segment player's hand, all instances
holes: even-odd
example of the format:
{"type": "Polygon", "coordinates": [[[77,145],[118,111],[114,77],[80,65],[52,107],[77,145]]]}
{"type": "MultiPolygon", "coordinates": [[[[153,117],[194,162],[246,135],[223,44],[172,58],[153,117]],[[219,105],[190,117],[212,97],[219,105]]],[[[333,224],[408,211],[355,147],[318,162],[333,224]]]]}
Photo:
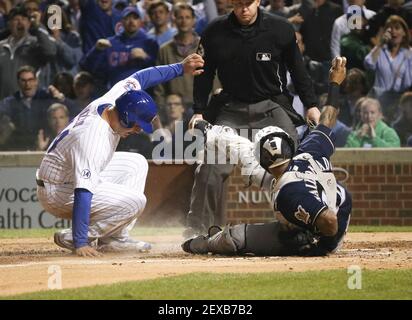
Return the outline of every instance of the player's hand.
{"type": "Polygon", "coordinates": [[[306,122],[312,127],[314,127],[319,123],[320,115],[321,114],[318,108],[317,107],[313,107],[309,109],[308,110],[306,114],[306,122]]]}
{"type": "Polygon", "coordinates": [[[304,18],[302,17],[300,13],[297,13],[297,14],[289,18],[288,19],[289,22],[293,24],[297,24],[299,25],[303,23],[304,22],[304,18]]]}
{"type": "Polygon", "coordinates": [[[95,249],[90,246],[87,246],[89,245],[78,248],[76,248],[75,251],[76,255],[83,257],[95,257],[102,256],[102,254],[100,253],[95,249]]]}
{"type": "Polygon", "coordinates": [[[199,55],[195,53],[188,55],[182,62],[184,71],[184,73],[188,73],[193,75],[196,76],[202,74],[204,70],[202,69],[204,65],[204,61],[202,57],[199,55]]]}
{"type": "Polygon", "coordinates": [[[202,114],[194,114],[191,119],[189,123],[189,130],[193,130],[194,128],[194,124],[199,120],[203,120],[203,118],[202,114]]]}
{"type": "Polygon", "coordinates": [[[98,39],[96,43],[96,49],[99,50],[104,50],[112,46],[111,42],[107,39],[98,39]]]}
{"type": "Polygon", "coordinates": [[[335,57],[332,62],[332,66],[329,72],[329,82],[332,83],[337,83],[339,86],[345,80],[346,76],[346,63],[347,61],[345,57],[335,57]]]}
{"type": "Polygon", "coordinates": [[[131,58],[134,59],[141,59],[143,60],[148,58],[150,56],[141,48],[133,48],[131,51],[131,58]]]}

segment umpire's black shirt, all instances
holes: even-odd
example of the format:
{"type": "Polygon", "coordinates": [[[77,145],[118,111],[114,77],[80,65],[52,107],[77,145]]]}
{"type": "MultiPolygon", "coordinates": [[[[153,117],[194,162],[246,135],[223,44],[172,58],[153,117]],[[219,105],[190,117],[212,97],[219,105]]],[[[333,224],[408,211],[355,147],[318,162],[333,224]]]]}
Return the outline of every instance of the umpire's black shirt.
{"type": "Polygon", "coordinates": [[[256,21],[250,26],[241,26],[233,12],[229,14],[218,18],[209,25],[204,32],[200,42],[198,53],[203,55],[205,62],[203,74],[194,78],[194,113],[201,113],[205,110],[216,70],[224,91],[235,100],[248,103],[254,103],[275,97],[283,93],[287,94],[287,84],[286,73],[288,68],[297,92],[306,108],[316,105],[317,100],[313,90],[311,80],[305,68],[303,59],[297,46],[294,28],[286,19],[275,16],[258,9],[258,15],[256,21]]]}

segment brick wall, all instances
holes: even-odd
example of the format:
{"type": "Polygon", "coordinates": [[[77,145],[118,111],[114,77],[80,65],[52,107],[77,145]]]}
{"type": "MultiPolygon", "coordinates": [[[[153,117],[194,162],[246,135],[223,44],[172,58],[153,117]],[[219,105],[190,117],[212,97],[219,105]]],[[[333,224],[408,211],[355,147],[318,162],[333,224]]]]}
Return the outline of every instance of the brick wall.
{"type": "MultiPolygon", "coordinates": [[[[373,149],[369,150],[353,149],[341,149],[337,151],[332,159],[334,167],[339,167],[348,171],[349,177],[345,184],[348,189],[352,194],[353,200],[353,207],[351,225],[412,225],[412,149],[373,149]]],[[[241,222],[262,222],[272,220],[274,216],[270,208],[269,197],[268,193],[260,191],[256,188],[244,189],[240,171],[236,170],[233,176],[229,178],[226,208],[226,214],[228,222],[236,223],[241,222]]]]}
{"type": "MultiPolygon", "coordinates": [[[[343,168],[349,172],[350,176],[346,184],[353,197],[353,207],[352,224],[397,225],[412,225],[412,148],[400,149],[338,149],[332,159],[334,166],[343,168]]],[[[146,224],[158,224],[160,220],[162,225],[184,222],[189,208],[191,190],[193,183],[193,172],[196,166],[182,165],[166,165],[158,166],[151,162],[145,192],[149,202],[140,220],[146,224]]],[[[273,220],[274,215],[269,204],[269,194],[260,191],[256,188],[244,189],[241,173],[237,171],[229,178],[226,199],[226,220],[233,223],[244,222],[261,222],[273,220]]],[[[33,167],[33,177],[43,155],[43,152],[0,152],[0,168],[33,167]]],[[[30,182],[35,189],[34,179],[30,178],[30,182]]]]}

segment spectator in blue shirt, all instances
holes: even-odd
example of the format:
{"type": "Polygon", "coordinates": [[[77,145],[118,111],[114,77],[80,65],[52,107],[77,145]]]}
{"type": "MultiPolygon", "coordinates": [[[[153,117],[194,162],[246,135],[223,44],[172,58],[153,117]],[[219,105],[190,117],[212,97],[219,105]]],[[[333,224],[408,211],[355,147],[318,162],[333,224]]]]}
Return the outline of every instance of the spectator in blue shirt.
{"type": "Polygon", "coordinates": [[[410,46],[410,36],[408,26],[404,20],[398,16],[391,16],[387,21],[384,28],[385,31],[381,37],[379,42],[365,58],[365,67],[375,73],[375,80],[373,88],[373,94],[380,102],[383,107],[383,113],[388,121],[393,120],[396,115],[396,107],[402,93],[412,86],[412,52],[410,46]]]}
{"type": "Polygon", "coordinates": [[[115,28],[120,19],[120,11],[112,8],[112,0],[80,0],[81,17],[79,26],[83,43],[83,52],[86,53],[93,47],[98,39],[107,38],[115,34],[115,28]]]}
{"type": "Polygon", "coordinates": [[[122,13],[122,23],[124,30],[119,34],[107,39],[99,39],[96,44],[85,56],[80,63],[81,67],[95,76],[99,78],[107,80],[110,87],[119,81],[140,70],[154,65],[157,57],[158,49],[159,49],[156,41],[148,36],[141,28],[141,21],[138,9],[131,6],[124,9],[122,13]]]}
{"type": "Polygon", "coordinates": [[[155,39],[160,47],[165,43],[171,40],[176,33],[176,28],[170,26],[170,11],[168,5],[162,0],[157,0],[150,4],[148,9],[148,13],[153,26],[148,32],[148,35],[155,39]]]}

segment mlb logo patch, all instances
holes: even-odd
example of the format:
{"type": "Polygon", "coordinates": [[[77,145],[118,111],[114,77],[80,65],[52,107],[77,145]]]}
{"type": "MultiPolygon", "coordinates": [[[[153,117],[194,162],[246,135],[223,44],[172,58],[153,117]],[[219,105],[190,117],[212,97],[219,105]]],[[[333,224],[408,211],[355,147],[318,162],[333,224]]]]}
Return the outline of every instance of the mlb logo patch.
{"type": "Polygon", "coordinates": [[[257,53],[256,56],[256,60],[259,61],[271,61],[271,53],[257,53]]]}

